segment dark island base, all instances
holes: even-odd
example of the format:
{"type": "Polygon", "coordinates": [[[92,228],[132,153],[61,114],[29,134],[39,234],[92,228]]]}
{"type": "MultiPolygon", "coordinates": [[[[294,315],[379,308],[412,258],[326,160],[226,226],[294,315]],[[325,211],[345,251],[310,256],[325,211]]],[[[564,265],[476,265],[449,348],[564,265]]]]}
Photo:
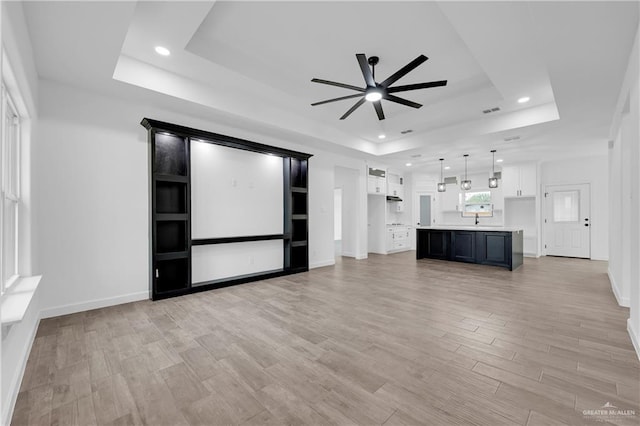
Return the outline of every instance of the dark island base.
{"type": "Polygon", "coordinates": [[[523,231],[482,231],[446,229],[417,229],[417,259],[428,258],[471,263],[505,267],[512,271],[523,264],[523,231]]]}

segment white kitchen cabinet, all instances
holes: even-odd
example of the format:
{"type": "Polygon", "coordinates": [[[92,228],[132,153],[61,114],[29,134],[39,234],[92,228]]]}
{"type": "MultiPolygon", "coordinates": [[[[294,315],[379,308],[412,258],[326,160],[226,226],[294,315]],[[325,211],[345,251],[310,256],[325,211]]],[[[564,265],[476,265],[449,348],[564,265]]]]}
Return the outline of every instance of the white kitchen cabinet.
{"type": "Polygon", "coordinates": [[[503,167],[501,180],[504,197],[535,197],[537,192],[537,168],[536,163],[511,166],[507,166],[503,167]]]}
{"type": "Polygon", "coordinates": [[[386,170],[368,167],[368,183],[367,187],[370,194],[377,194],[386,195],[387,191],[386,170]]]}
{"type": "Polygon", "coordinates": [[[407,226],[395,226],[387,228],[387,233],[386,244],[387,252],[395,252],[409,250],[411,247],[410,232],[411,228],[407,226]]]}
{"type": "Polygon", "coordinates": [[[460,197],[460,192],[458,189],[457,185],[447,185],[446,191],[439,193],[441,202],[441,210],[450,212],[451,211],[459,211],[460,197]]]}
{"type": "Polygon", "coordinates": [[[396,196],[400,198],[404,198],[404,179],[401,175],[393,173],[388,173],[387,178],[387,195],[392,196],[396,196]]]}

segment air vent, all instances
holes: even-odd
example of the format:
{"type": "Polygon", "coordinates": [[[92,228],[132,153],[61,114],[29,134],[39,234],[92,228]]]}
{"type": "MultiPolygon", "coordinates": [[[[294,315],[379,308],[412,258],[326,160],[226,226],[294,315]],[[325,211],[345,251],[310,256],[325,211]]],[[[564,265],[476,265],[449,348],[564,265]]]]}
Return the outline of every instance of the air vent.
{"type": "Polygon", "coordinates": [[[452,177],[445,177],[444,179],[444,183],[447,184],[454,184],[454,185],[458,183],[456,175],[452,177]]]}
{"type": "Polygon", "coordinates": [[[494,107],[492,108],[486,109],[482,111],[485,114],[487,114],[495,112],[500,111],[500,108],[498,107],[494,107]]]}
{"type": "Polygon", "coordinates": [[[404,130],[399,133],[403,134],[407,134],[413,132],[413,130],[411,129],[406,129],[408,130],[404,130]]]}
{"type": "Polygon", "coordinates": [[[415,154],[410,156],[412,158],[418,158],[422,157],[422,154],[415,154]]]}
{"type": "Polygon", "coordinates": [[[507,142],[518,140],[520,139],[520,136],[511,136],[513,137],[508,137],[503,140],[507,142]]]}

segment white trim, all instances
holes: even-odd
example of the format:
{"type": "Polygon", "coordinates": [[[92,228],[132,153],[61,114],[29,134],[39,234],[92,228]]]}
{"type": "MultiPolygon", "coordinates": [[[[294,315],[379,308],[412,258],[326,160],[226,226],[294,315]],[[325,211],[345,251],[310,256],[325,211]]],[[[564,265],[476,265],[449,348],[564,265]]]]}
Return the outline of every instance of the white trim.
{"type": "Polygon", "coordinates": [[[341,256],[346,257],[350,257],[355,258],[356,256],[354,252],[348,251],[350,252],[342,252],[341,256]]]}
{"type": "Polygon", "coordinates": [[[626,307],[630,307],[630,299],[627,297],[623,297],[620,293],[617,285],[612,273],[611,272],[609,267],[607,270],[607,274],[611,284],[612,291],[617,302],[619,306],[626,307]]]}
{"type": "Polygon", "coordinates": [[[14,370],[15,372],[10,384],[9,389],[8,401],[6,407],[8,407],[7,412],[7,416],[3,420],[2,424],[9,425],[13,416],[21,383],[23,379],[27,364],[27,362],[33,346],[41,318],[41,313],[39,313],[36,318],[37,318],[35,327],[33,327],[28,340],[28,344],[26,350],[23,355],[22,360],[18,369],[14,370]]]}
{"type": "Polygon", "coordinates": [[[640,341],[638,341],[638,333],[634,331],[631,320],[631,318],[630,317],[627,321],[627,330],[630,336],[633,345],[639,360],[640,360],[640,341]]]}
{"type": "Polygon", "coordinates": [[[0,322],[3,327],[11,325],[22,321],[36,292],[40,282],[42,275],[35,276],[23,277],[15,276],[15,285],[10,285],[0,299],[0,322]]]}
{"type": "Polygon", "coordinates": [[[368,254],[369,253],[365,254],[356,255],[355,259],[358,260],[363,260],[368,258],[368,254]]]}
{"type": "Polygon", "coordinates": [[[117,305],[149,299],[149,295],[148,291],[144,291],[113,297],[101,299],[97,299],[89,301],[61,306],[41,310],[41,318],[48,318],[82,312],[105,307],[117,305]]]}
{"type": "Polygon", "coordinates": [[[328,260],[310,263],[309,268],[311,269],[335,265],[335,259],[332,259],[328,260]]]}

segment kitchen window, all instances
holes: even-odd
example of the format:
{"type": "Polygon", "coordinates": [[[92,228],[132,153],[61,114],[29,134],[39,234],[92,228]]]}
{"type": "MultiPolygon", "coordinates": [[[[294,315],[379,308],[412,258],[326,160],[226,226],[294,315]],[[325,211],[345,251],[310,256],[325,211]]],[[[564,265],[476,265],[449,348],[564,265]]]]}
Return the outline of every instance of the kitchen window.
{"type": "Polygon", "coordinates": [[[491,191],[481,191],[479,192],[468,192],[464,193],[464,201],[462,213],[462,217],[474,217],[477,215],[481,217],[489,217],[493,216],[493,206],[491,202],[491,191]]]}

